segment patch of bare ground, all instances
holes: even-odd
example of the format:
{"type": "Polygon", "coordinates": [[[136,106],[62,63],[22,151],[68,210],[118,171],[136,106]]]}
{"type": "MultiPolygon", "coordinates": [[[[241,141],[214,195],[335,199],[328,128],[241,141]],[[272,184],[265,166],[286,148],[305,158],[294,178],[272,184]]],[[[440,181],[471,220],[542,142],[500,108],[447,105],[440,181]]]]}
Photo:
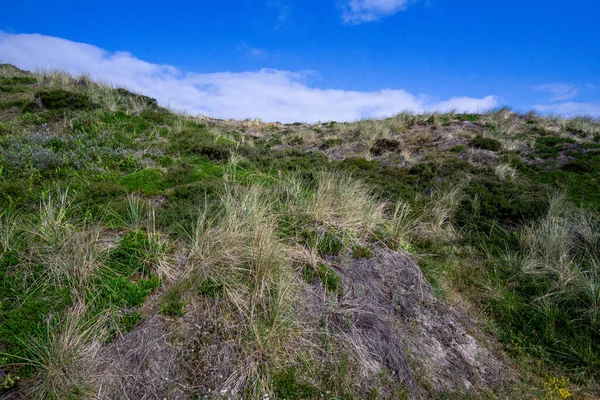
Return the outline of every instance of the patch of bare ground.
{"type": "MultiPolygon", "coordinates": [[[[375,385],[379,387],[378,398],[396,399],[399,393],[390,388],[401,387],[407,398],[425,399],[460,393],[473,396],[485,393],[496,392],[512,384],[511,367],[493,342],[463,313],[437,300],[430,285],[415,262],[405,252],[379,249],[371,259],[351,260],[347,266],[336,269],[342,278],[343,294],[334,299],[318,284],[308,286],[303,304],[297,305],[297,311],[317,332],[329,332],[332,349],[323,351],[320,363],[340,359],[344,353],[353,360],[350,364],[360,366],[354,373],[355,384],[366,389],[375,385]]],[[[260,361],[245,365],[248,356],[239,344],[244,334],[237,319],[223,300],[198,297],[189,302],[186,315],[178,319],[154,315],[132,331],[104,347],[96,399],[134,398],[139,399],[186,399],[193,395],[208,398],[238,398],[247,384],[246,378],[252,374],[243,368],[260,368],[260,361]]],[[[260,360],[260,354],[254,354],[252,360],[260,360]]]]}
{"type": "Polygon", "coordinates": [[[485,391],[496,391],[511,381],[510,369],[503,355],[495,349],[495,344],[482,333],[470,319],[459,311],[442,303],[435,298],[431,287],[414,261],[403,251],[379,250],[371,260],[353,260],[346,269],[340,269],[344,285],[344,296],[340,303],[353,305],[348,308],[340,307],[340,311],[331,322],[337,334],[348,338],[351,342],[367,348],[370,361],[391,371],[393,376],[403,382],[413,398],[437,397],[449,393],[477,393],[485,391]],[[350,327],[346,322],[348,317],[353,321],[350,327]]]}

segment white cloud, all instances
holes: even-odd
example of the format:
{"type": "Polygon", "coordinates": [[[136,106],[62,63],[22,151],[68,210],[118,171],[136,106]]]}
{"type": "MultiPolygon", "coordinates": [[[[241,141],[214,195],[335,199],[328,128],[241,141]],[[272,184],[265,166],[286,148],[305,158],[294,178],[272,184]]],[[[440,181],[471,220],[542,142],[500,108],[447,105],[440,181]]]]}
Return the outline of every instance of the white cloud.
{"type": "Polygon", "coordinates": [[[569,100],[577,96],[580,90],[578,87],[571,85],[559,83],[551,83],[547,84],[543,84],[534,86],[534,90],[548,93],[554,96],[550,101],[564,101],[569,100]]]}
{"type": "Polygon", "coordinates": [[[600,103],[571,102],[563,102],[561,103],[539,105],[534,105],[533,108],[543,113],[556,114],[569,117],[572,116],[576,116],[585,115],[595,117],[600,117],[600,103]]]}
{"type": "Polygon", "coordinates": [[[9,34],[0,32],[0,61],[14,64],[24,69],[32,70],[38,67],[63,69],[73,73],[87,73],[95,78],[157,98],[162,105],[194,114],[203,114],[218,118],[234,118],[238,119],[258,117],[264,120],[285,122],[330,120],[347,121],[367,117],[389,116],[400,111],[409,110],[418,112],[455,110],[463,112],[473,112],[490,109],[497,105],[497,100],[493,95],[481,98],[457,97],[441,101],[422,95],[414,95],[402,90],[385,89],[380,91],[366,92],[313,88],[305,84],[307,73],[267,69],[251,72],[185,73],[172,66],[145,62],[125,52],[112,53],[94,46],[58,38],[34,34],[9,34]]]}
{"type": "Polygon", "coordinates": [[[392,15],[404,10],[405,10],[410,1],[411,0],[349,0],[344,6],[343,19],[345,23],[357,24],[374,21],[384,17],[392,15]]]}

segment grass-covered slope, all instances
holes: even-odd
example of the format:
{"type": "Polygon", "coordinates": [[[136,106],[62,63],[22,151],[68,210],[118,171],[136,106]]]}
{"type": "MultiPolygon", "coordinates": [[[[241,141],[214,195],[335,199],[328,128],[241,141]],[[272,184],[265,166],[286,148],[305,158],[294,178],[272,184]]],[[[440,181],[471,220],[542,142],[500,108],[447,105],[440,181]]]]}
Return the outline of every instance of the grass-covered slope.
{"type": "MultiPolygon", "coordinates": [[[[563,119],[517,114],[505,109],[480,115],[451,114],[399,115],[383,120],[308,125],[216,120],[183,116],[159,107],[154,99],[58,72],[31,74],[3,64],[0,68],[0,396],[30,398],[204,398],[228,397],[306,399],[448,397],[566,398],[598,395],[600,352],[600,122],[585,118],[563,119]],[[401,296],[402,282],[393,287],[378,262],[386,254],[408,254],[418,263],[440,303],[476,321],[467,332],[496,354],[507,353],[507,379],[480,378],[477,371],[461,371],[471,382],[464,387],[445,382],[422,358],[428,354],[413,339],[421,328],[420,316],[401,314],[411,296],[401,296]],[[386,340],[368,342],[375,334],[396,329],[410,330],[402,342],[406,373],[402,378],[386,357],[386,340]],[[364,267],[378,275],[357,285],[364,267]],[[389,297],[385,317],[373,305],[389,297]],[[369,303],[360,297],[366,293],[385,293],[369,303]],[[389,321],[403,321],[402,329],[389,321]]],[[[422,299],[408,308],[423,314],[438,308],[422,299]]]]}

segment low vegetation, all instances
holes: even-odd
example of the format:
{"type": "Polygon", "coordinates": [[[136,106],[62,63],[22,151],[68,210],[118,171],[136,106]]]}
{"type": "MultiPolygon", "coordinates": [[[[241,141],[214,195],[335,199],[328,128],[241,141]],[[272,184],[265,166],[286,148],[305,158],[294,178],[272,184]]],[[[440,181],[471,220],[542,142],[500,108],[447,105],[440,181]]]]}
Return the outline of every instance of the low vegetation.
{"type": "Polygon", "coordinates": [[[25,72],[8,65],[0,65],[0,395],[45,399],[148,397],[309,399],[411,398],[411,392],[423,397],[478,398],[592,398],[600,393],[600,122],[589,118],[560,119],[502,109],[482,114],[399,114],[390,118],[349,123],[291,124],[215,120],[178,114],[159,106],[155,99],[58,71],[25,72]],[[369,350],[336,326],[356,326],[343,280],[348,263],[370,260],[383,249],[405,253],[416,260],[439,300],[472,318],[498,352],[508,354],[507,366],[515,378],[499,389],[473,387],[461,393],[438,393],[425,372],[414,380],[421,386],[416,390],[384,366],[367,361],[369,350]],[[153,353],[162,361],[151,365],[162,378],[140,386],[128,360],[153,353]],[[156,339],[144,349],[139,338],[156,339]]]}

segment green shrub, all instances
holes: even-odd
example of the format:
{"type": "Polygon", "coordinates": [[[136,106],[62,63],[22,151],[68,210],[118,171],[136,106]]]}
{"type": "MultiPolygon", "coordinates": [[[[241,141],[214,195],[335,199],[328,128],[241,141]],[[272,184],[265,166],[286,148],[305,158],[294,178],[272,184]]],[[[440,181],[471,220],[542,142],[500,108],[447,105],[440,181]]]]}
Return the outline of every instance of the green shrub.
{"type": "Polygon", "coordinates": [[[584,173],[587,172],[593,172],[595,169],[593,164],[588,161],[580,160],[575,160],[567,163],[568,164],[563,165],[561,169],[565,171],[574,172],[584,173]]]}
{"type": "Polygon", "coordinates": [[[341,277],[337,272],[327,265],[320,262],[315,269],[310,264],[303,267],[302,275],[304,280],[308,283],[313,284],[316,278],[321,282],[328,293],[343,295],[343,287],[341,277]]]}
{"type": "Polygon", "coordinates": [[[455,219],[458,225],[468,227],[472,230],[478,230],[485,231],[497,224],[506,227],[513,227],[535,218],[543,212],[547,206],[546,191],[541,187],[514,181],[505,181],[495,178],[479,177],[472,180],[465,189],[465,197],[458,210],[455,219]]]}
{"type": "Polygon", "coordinates": [[[291,367],[277,374],[273,378],[273,385],[276,399],[282,399],[297,400],[317,398],[319,393],[315,387],[309,384],[298,382],[298,379],[296,367],[291,367]]]}
{"type": "Polygon", "coordinates": [[[124,186],[130,191],[140,192],[147,195],[154,195],[159,194],[163,184],[163,177],[161,172],[156,169],[143,169],[130,174],[123,177],[120,184],[124,186]]]}
{"type": "Polygon", "coordinates": [[[369,258],[373,257],[373,252],[369,247],[359,246],[354,246],[352,254],[353,258],[358,259],[369,258]]]}
{"type": "MultiPolygon", "coordinates": [[[[59,90],[40,91],[36,92],[35,96],[40,102],[43,107],[49,110],[57,110],[61,109],[76,110],[91,110],[97,107],[97,105],[93,103],[87,94],[57,89],[59,90]]],[[[24,107],[23,111],[35,111],[39,109],[36,102],[30,102],[24,107]]]]}
{"type": "Polygon", "coordinates": [[[211,298],[215,298],[219,297],[223,294],[224,288],[223,284],[212,279],[208,278],[208,279],[203,280],[200,284],[198,288],[198,292],[201,296],[205,296],[211,298]]]}
{"type": "Polygon", "coordinates": [[[480,116],[476,114],[456,114],[455,117],[455,119],[459,121],[463,121],[476,122],[480,120],[480,116]]]}
{"type": "Polygon", "coordinates": [[[115,90],[117,94],[126,98],[130,98],[137,99],[141,101],[146,105],[151,107],[159,105],[156,99],[147,96],[134,93],[129,91],[129,90],[122,88],[117,88],[115,90]]]}
{"type": "Polygon", "coordinates": [[[223,140],[217,140],[210,132],[207,127],[199,125],[191,129],[184,130],[180,133],[173,133],[170,137],[167,149],[169,153],[188,155],[196,155],[203,156],[211,160],[227,160],[234,149],[233,143],[223,140]]]}
{"type": "Polygon", "coordinates": [[[9,77],[0,77],[0,85],[27,85],[36,83],[36,78],[32,77],[22,76],[13,76],[9,77]]]}
{"type": "Polygon", "coordinates": [[[320,148],[323,150],[325,150],[330,149],[330,148],[339,146],[343,144],[343,140],[339,139],[327,139],[326,141],[321,144],[320,148]]]}
{"type": "Polygon", "coordinates": [[[161,301],[161,305],[160,312],[163,314],[174,317],[180,317],[186,314],[185,308],[185,304],[182,298],[182,294],[177,287],[166,292],[163,297],[161,301]]]}
{"type": "Polygon", "coordinates": [[[12,100],[4,102],[0,102],[0,110],[2,110],[9,109],[14,107],[16,108],[23,109],[23,107],[29,103],[29,100],[24,99],[21,99],[17,100],[12,100]]]}
{"type": "Polygon", "coordinates": [[[465,151],[466,150],[466,146],[462,145],[456,145],[448,150],[454,153],[461,153],[465,151]]]}
{"type": "Polygon", "coordinates": [[[479,136],[470,141],[470,145],[473,147],[485,150],[496,151],[501,150],[502,146],[501,142],[494,139],[479,136]]]}
{"type": "Polygon", "coordinates": [[[134,327],[140,324],[144,320],[140,311],[134,311],[128,310],[123,313],[119,319],[118,324],[119,331],[122,333],[126,333],[132,331],[134,327]]]}

